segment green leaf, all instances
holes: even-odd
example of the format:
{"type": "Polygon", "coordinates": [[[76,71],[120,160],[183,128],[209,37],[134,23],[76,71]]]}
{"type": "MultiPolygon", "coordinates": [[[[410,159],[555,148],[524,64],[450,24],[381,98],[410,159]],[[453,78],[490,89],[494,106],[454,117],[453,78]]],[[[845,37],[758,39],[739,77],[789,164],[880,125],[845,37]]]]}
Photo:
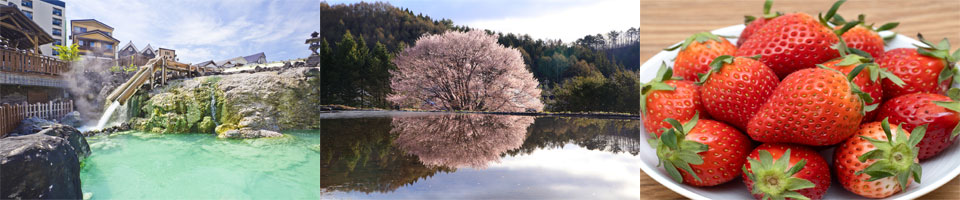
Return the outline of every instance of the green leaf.
{"type": "Polygon", "coordinates": [[[888,141],[892,141],[893,139],[888,119],[890,118],[884,118],[882,121],[881,126],[883,130],[888,141]]]}
{"type": "Polygon", "coordinates": [[[905,191],[907,187],[907,183],[909,182],[910,173],[909,172],[905,172],[905,173],[898,174],[897,177],[898,184],[900,185],[901,189],[905,191]]]}
{"type": "Polygon", "coordinates": [[[669,162],[664,162],[664,167],[668,173],[669,176],[676,182],[682,182],[682,176],[673,164],[669,162]]]}
{"type": "Polygon", "coordinates": [[[860,23],[862,21],[851,21],[853,22],[848,22],[848,23],[843,25],[842,28],[835,30],[835,32],[838,36],[842,35],[846,32],[860,23]]]}
{"type": "Polygon", "coordinates": [[[654,91],[661,90],[668,91],[672,91],[676,88],[673,86],[669,85],[665,83],[659,82],[653,82],[648,86],[650,86],[649,91],[654,91]]]}
{"type": "Polygon", "coordinates": [[[876,103],[874,104],[865,105],[864,107],[864,111],[866,112],[870,112],[875,110],[879,107],[880,103],[876,103]]]}
{"type": "Polygon", "coordinates": [[[887,178],[887,177],[894,176],[894,174],[884,171],[873,171],[869,172],[863,172],[869,175],[871,177],[866,181],[868,182],[872,182],[880,179],[887,178]]]}
{"type": "Polygon", "coordinates": [[[941,42],[937,45],[937,49],[948,49],[950,48],[950,44],[947,38],[944,38],[944,39],[940,41],[941,42]]]}
{"type": "Polygon", "coordinates": [[[880,75],[882,69],[877,65],[875,64],[873,64],[869,66],[870,77],[870,81],[876,82],[881,76],[880,75]]]}
{"type": "Polygon", "coordinates": [[[763,165],[772,165],[773,163],[772,153],[771,155],[768,151],[762,150],[760,152],[759,150],[759,155],[760,163],[763,165]]]}
{"type": "Polygon", "coordinates": [[[694,153],[698,153],[707,151],[709,148],[709,146],[695,141],[688,140],[684,140],[679,143],[680,148],[684,150],[685,151],[689,151],[694,153]]]}
{"type": "Polygon", "coordinates": [[[678,134],[683,135],[687,132],[683,132],[684,129],[683,124],[682,124],[677,120],[672,118],[668,118],[663,121],[665,121],[678,131],[678,134]]]}
{"type": "Polygon", "coordinates": [[[914,179],[915,182],[920,183],[921,183],[922,172],[922,168],[920,164],[916,163],[913,163],[909,168],[912,175],[913,175],[914,179]]]}
{"type": "Polygon", "coordinates": [[[933,101],[933,103],[941,107],[951,110],[955,112],[960,112],[960,101],[933,101]]]}
{"type": "Polygon", "coordinates": [[[832,19],[836,14],[836,13],[839,8],[846,0],[838,0],[838,1],[834,3],[832,7],[831,7],[823,18],[821,18],[821,23],[826,26],[829,26],[826,22],[832,19]]]}
{"type": "Polygon", "coordinates": [[[854,78],[859,75],[859,73],[868,65],[866,64],[861,64],[852,69],[850,73],[847,74],[847,77],[848,81],[853,81],[854,78]]]}
{"type": "Polygon", "coordinates": [[[667,47],[669,48],[665,48],[662,50],[667,51],[672,51],[677,49],[681,46],[682,46],[683,43],[678,43],[680,44],[677,44],[673,46],[667,47]]]}
{"type": "Polygon", "coordinates": [[[883,68],[879,68],[881,69],[879,70],[882,78],[885,78],[889,80],[898,86],[902,87],[902,86],[906,84],[903,80],[902,80],[896,75],[890,72],[883,68]]]}
{"type": "Polygon", "coordinates": [[[861,59],[863,59],[863,57],[855,54],[851,54],[842,58],[842,59],[838,64],[837,62],[836,66],[846,66],[854,64],[861,63],[861,59]]]}
{"type": "Polygon", "coordinates": [[[848,48],[848,49],[852,54],[857,55],[863,58],[858,59],[863,63],[873,62],[874,60],[874,58],[869,53],[856,48],[848,48]]]}
{"type": "Polygon", "coordinates": [[[878,31],[876,32],[891,30],[895,28],[899,25],[899,22],[890,22],[892,23],[887,23],[883,25],[874,31],[878,31]]]}
{"type": "Polygon", "coordinates": [[[681,160],[671,160],[675,166],[677,166],[682,169],[695,178],[696,181],[702,181],[691,167],[686,163],[681,160]]]}
{"type": "Polygon", "coordinates": [[[955,125],[955,127],[952,131],[952,133],[950,137],[952,138],[958,136],[956,135],[960,135],[960,124],[956,124],[958,125],[955,125]]]}
{"type": "Polygon", "coordinates": [[[751,173],[746,169],[746,165],[742,165],[744,166],[741,166],[742,170],[742,174],[743,172],[748,178],[748,179],[753,181],[756,182],[756,177],[754,173],[751,173]]]}
{"type": "Polygon", "coordinates": [[[872,150],[859,156],[858,157],[858,161],[860,161],[862,163],[868,161],[866,160],[877,159],[882,158],[882,151],[878,149],[874,149],[876,150],[872,150]]]}
{"type": "MultiPolygon", "coordinates": [[[[773,167],[776,169],[785,169],[787,168],[789,164],[789,160],[791,156],[790,153],[791,149],[787,149],[787,151],[778,159],[774,163],[773,167]]],[[[764,154],[762,153],[767,151],[762,151],[759,153],[764,154]]],[[[769,154],[769,152],[766,153],[769,154]]]]}
{"type": "Polygon", "coordinates": [[[938,83],[941,83],[953,77],[954,73],[956,73],[953,68],[948,67],[944,67],[940,73],[938,77],[938,83]]]}
{"type": "Polygon", "coordinates": [[[805,196],[804,196],[798,192],[794,191],[785,191],[782,195],[782,197],[787,198],[789,198],[797,200],[810,200],[810,198],[805,196]]]}
{"type": "Polygon", "coordinates": [[[847,23],[845,19],[841,16],[840,15],[836,15],[831,22],[836,25],[839,26],[841,26],[847,23]]]}
{"type": "Polygon", "coordinates": [[[802,170],[805,167],[806,161],[807,163],[806,159],[802,159],[799,161],[790,168],[787,172],[787,176],[791,176],[797,173],[802,170]]]}
{"type": "Polygon", "coordinates": [[[686,123],[681,126],[683,130],[683,133],[689,133],[696,125],[698,121],[699,117],[699,112],[696,112],[694,116],[686,123]]]}
{"type": "Polygon", "coordinates": [[[925,135],[926,131],[927,125],[923,125],[914,128],[908,140],[908,145],[911,147],[916,147],[925,135]]]}
{"type": "Polygon", "coordinates": [[[676,155],[682,160],[690,164],[699,165],[703,164],[704,161],[700,155],[693,153],[685,152],[681,152],[676,155]]]}
{"type": "Polygon", "coordinates": [[[950,88],[947,92],[947,96],[951,98],[951,99],[955,101],[960,100],[960,88],[950,88]]]}
{"type": "Polygon", "coordinates": [[[671,129],[661,134],[661,140],[668,148],[673,149],[679,149],[678,145],[677,144],[677,137],[675,133],[674,134],[674,129],[671,129]]]}
{"type": "Polygon", "coordinates": [[[800,178],[792,177],[788,178],[787,181],[786,190],[793,191],[810,188],[814,188],[816,185],[808,180],[800,178]]]}
{"type": "Polygon", "coordinates": [[[745,15],[744,18],[745,18],[744,23],[746,25],[748,25],[755,20],[756,20],[756,17],[750,16],[749,15],[745,15]]]}

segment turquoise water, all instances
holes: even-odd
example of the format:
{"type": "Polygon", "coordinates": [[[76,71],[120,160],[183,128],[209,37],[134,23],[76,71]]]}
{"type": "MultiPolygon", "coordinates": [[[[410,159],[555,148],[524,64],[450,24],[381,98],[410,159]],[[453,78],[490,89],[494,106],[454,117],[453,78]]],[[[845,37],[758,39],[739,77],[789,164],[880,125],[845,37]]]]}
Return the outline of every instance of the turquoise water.
{"type": "Polygon", "coordinates": [[[318,199],[320,195],[320,155],[319,151],[320,137],[319,130],[285,132],[285,137],[241,140],[219,139],[209,134],[161,134],[130,132],[87,138],[93,153],[85,161],[81,173],[83,193],[92,193],[92,199],[318,199]]]}

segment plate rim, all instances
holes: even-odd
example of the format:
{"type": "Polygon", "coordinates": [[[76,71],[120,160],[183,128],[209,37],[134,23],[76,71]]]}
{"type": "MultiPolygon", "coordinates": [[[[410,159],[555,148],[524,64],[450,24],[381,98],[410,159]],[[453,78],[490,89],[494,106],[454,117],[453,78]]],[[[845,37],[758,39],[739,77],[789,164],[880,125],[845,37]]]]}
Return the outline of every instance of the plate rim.
{"type": "MultiPolygon", "coordinates": [[[[643,172],[660,184],[681,195],[687,198],[701,200],[709,200],[710,198],[696,193],[681,187],[678,183],[674,182],[672,179],[668,179],[659,172],[659,167],[653,168],[645,164],[641,164],[640,167],[643,172]]],[[[926,187],[915,189],[917,190],[895,199],[916,199],[933,191],[940,188],[947,183],[960,175],[960,167],[957,167],[950,171],[946,174],[945,178],[939,179],[926,187]]],[[[651,62],[666,62],[666,59],[662,59],[667,51],[662,50],[652,56],[642,63],[638,73],[642,73],[646,70],[651,70],[646,68],[651,68],[656,64],[648,64],[651,62]],[[654,58],[662,58],[656,60],[654,58]]],[[[898,40],[904,40],[910,43],[914,44],[923,45],[920,41],[899,33],[895,33],[898,40]]],[[[728,29],[736,29],[741,30],[746,27],[745,24],[739,24],[711,30],[709,31],[713,33],[728,29]]],[[[950,87],[957,87],[957,83],[950,87]]],[[[831,187],[843,187],[835,185],[831,187]]],[[[682,43],[682,41],[675,43],[676,44],[682,43]]],[[[672,67],[672,63],[667,64],[672,67]]]]}

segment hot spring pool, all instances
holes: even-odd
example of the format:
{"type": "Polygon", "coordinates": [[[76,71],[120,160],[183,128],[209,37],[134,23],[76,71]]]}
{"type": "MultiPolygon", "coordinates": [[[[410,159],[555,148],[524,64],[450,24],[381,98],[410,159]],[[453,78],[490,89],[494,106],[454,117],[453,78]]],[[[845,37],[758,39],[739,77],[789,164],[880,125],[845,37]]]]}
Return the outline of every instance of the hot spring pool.
{"type": "Polygon", "coordinates": [[[88,138],[92,153],[84,162],[81,172],[82,189],[85,194],[92,193],[92,199],[320,199],[320,155],[319,151],[320,137],[319,130],[305,131],[288,131],[283,138],[266,138],[241,140],[219,139],[209,134],[159,134],[135,132],[127,132],[88,138]]]}

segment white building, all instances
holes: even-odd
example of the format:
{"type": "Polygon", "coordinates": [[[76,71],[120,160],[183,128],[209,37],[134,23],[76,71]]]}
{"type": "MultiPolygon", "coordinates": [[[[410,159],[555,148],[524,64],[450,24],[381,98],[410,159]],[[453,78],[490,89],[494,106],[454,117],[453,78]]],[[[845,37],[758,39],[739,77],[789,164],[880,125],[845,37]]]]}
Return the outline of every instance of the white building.
{"type": "Polygon", "coordinates": [[[54,38],[54,42],[49,44],[41,45],[40,50],[43,55],[51,56],[55,56],[56,52],[52,48],[53,45],[61,45],[68,44],[66,34],[67,34],[65,12],[65,2],[58,0],[0,0],[1,5],[14,5],[19,8],[48,34],[54,38]]]}

